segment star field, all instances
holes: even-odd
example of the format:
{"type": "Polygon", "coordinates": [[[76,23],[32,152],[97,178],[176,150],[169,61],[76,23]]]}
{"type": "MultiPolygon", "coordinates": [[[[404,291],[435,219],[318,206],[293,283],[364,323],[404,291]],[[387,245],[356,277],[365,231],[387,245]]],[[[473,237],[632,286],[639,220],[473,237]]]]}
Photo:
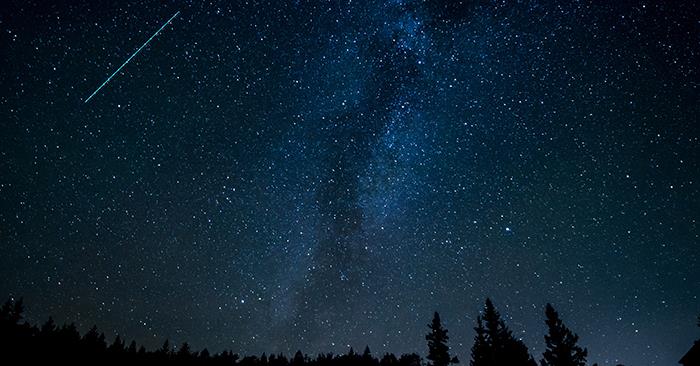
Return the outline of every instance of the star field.
{"type": "Polygon", "coordinates": [[[119,334],[157,348],[166,339],[212,350],[232,349],[243,354],[343,352],[369,345],[375,354],[425,351],[425,330],[433,311],[439,311],[450,333],[452,351],[467,363],[476,317],[486,297],[491,297],[509,325],[538,359],[544,349],[544,303],[551,302],[589,350],[589,361],[604,365],[675,364],[697,336],[695,322],[700,306],[698,227],[700,166],[698,4],[683,2],[416,1],[137,1],[69,3],[33,1],[3,1],[0,12],[0,295],[24,296],[29,320],[74,321],[83,332],[95,323],[111,337],[119,334]],[[83,100],[176,11],[182,13],[86,104],[83,100]]]}

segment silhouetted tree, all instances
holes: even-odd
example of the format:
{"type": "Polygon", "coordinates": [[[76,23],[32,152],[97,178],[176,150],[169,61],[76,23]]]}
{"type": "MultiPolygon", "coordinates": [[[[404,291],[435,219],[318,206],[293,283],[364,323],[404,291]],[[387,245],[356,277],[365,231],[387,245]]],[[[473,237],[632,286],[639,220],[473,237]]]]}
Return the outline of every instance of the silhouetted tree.
{"type": "Polygon", "coordinates": [[[177,352],[175,356],[179,361],[184,362],[189,361],[192,357],[192,351],[190,346],[187,342],[183,342],[177,352]]]}
{"type": "Polygon", "coordinates": [[[379,362],[376,358],[372,356],[371,351],[368,345],[365,348],[361,357],[361,365],[364,366],[379,366],[379,362]]]}
{"type": "Polygon", "coordinates": [[[262,366],[268,366],[269,362],[268,358],[266,354],[267,353],[263,353],[260,357],[259,361],[259,365],[262,366]]]}
{"type": "Polygon", "coordinates": [[[54,321],[52,317],[50,316],[47,321],[43,324],[40,331],[40,335],[45,337],[49,337],[50,336],[55,332],[56,328],[55,322],[54,321]]]}
{"type": "Polygon", "coordinates": [[[160,349],[155,352],[155,356],[162,361],[166,360],[170,358],[172,354],[172,348],[168,339],[166,339],[160,349]]]}
{"type": "Polygon", "coordinates": [[[88,332],[83,335],[82,342],[86,349],[86,351],[93,355],[104,352],[106,348],[105,335],[99,333],[96,324],[88,332]]]}
{"type": "MultiPolygon", "coordinates": [[[[691,347],[682,357],[678,362],[684,366],[696,366],[700,365],[700,339],[697,339],[691,347]]],[[[700,316],[698,316],[698,322],[697,324],[700,328],[700,316]]]]}
{"type": "Polygon", "coordinates": [[[304,364],[304,356],[300,349],[295,354],[293,359],[291,363],[292,366],[303,366],[304,364]]]}
{"type": "Polygon", "coordinates": [[[416,353],[412,353],[410,354],[403,354],[399,359],[398,364],[401,366],[420,366],[422,365],[422,361],[421,357],[417,354],[416,353]]]}
{"type": "MultiPolygon", "coordinates": [[[[0,354],[7,360],[19,359],[28,364],[108,365],[139,364],[209,365],[246,366],[427,366],[418,354],[404,354],[398,358],[393,354],[386,354],[379,360],[372,355],[368,345],[360,355],[350,348],[347,354],[334,355],[330,353],[318,355],[313,359],[299,351],[290,359],[283,354],[276,354],[244,357],[239,361],[239,355],[227,350],[212,355],[206,348],[199,352],[193,351],[188,343],[184,342],[175,352],[169,341],[165,339],[163,346],[151,352],[142,345],[137,349],[137,342],[132,340],[127,348],[122,336],[117,336],[108,348],[104,335],[94,326],[81,336],[74,324],[65,324],[58,328],[51,317],[39,328],[24,321],[22,301],[10,298],[0,309],[0,354]]],[[[522,341],[515,339],[502,320],[490,300],[486,300],[484,311],[477,318],[476,334],[472,353],[471,366],[536,366],[522,341]]],[[[541,366],[583,366],[585,362],[585,350],[576,347],[576,336],[563,325],[553,308],[549,305],[546,312],[550,333],[546,338],[548,351],[557,356],[555,361],[546,354],[541,366]],[[573,355],[576,363],[560,363],[564,358],[560,356],[562,348],[571,350],[564,355],[573,355]]],[[[448,332],[441,323],[439,314],[435,313],[429,332],[425,337],[428,342],[429,353],[427,357],[430,366],[446,366],[459,361],[449,356],[448,332]]]]}
{"type": "Polygon", "coordinates": [[[124,342],[118,334],[115,339],[108,349],[108,352],[114,354],[120,354],[124,352],[125,350],[125,346],[124,342]]]}
{"type": "Polygon", "coordinates": [[[135,341],[136,340],[132,340],[130,344],[127,349],[127,353],[131,355],[133,355],[137,353],[137,345],[135,341]]]}
{"type": "Polygon", "coordinates": [[[555,309],[548,303],[545,310],[546,320],[545,322],[548,327],[548,333],[545,337],[546,349],[540,362],[542,366],[585,366],[587,354],[587,350],[577,345],[579,337],[568,329],[563,323],[555,309]]]}
{"type": "Polygon", "coordinates": [[[430,360],[429,365],[432,366],[447,366],[451,363],[456,363],[459,361],[455,358],[450,358],[449,349],[447,342],[449,338],[447,329],[443,328],[438,312],[435,311],[432,323],[428,325],[430,332],[424,337],[428,342],[428,354],[427,359],[430,360]]]}
{"type": "Polygon", "coordinates": [[[207,348],[204,348],[201,352],[200,350],[199,356],[200,360],[206,361],[209,360],[211,356],[210,353],[207,348]]]}
{"type": "Polygon", "coordinates": [[[394,354],[390,354],[388,353],[384,355],[379,363],[380,366],[395,366],[398,364],[398,360],[394,354]]]}
{"type": "Polygon", "coordinates": [[[470,366],[483,366],[490,365],[494,362],[488,358],[492,355],[490,355],[490,347],[487,340],[486,331],[483,324],[482,317],[479,315],[477,318],[477,325],[474,329],[476,333],[474,341],[474,345],[472,347],[472,358],[470,362],[470,366]]]}
{"type": "Polygon", "coordinates": [[[271,366],[277,366],[278,364],[277,357],[273,352],[268,358],[268,365],[271,366]]]}
{"type": "Polygon", "coordinates": [[[57,336],[61,341],[62,348],[75,348],[78,346],[81,339],[80,335],[74,323],[68,325],[64,324],[57,332],[57,336]]]}
{"type": "Polygon", "coordinates": [[[521,340],[514,338],[511,332],[506,326],[490,299],[487,298],[482,316],[477,317],[477,322],[475,343],[472,349],[472,356],[470,364],[473,366],[500,366],[504,365],[513,366],[536,366],[535,361],[529,353],[527,348],[521,340]]]}

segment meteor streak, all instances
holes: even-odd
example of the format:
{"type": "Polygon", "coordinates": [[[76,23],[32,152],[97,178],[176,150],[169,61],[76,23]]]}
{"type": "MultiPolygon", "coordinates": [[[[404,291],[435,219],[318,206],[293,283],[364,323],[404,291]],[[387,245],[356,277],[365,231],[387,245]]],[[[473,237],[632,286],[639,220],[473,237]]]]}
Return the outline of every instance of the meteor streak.
{"type": "Polygon", "coordinates": [[[86,103],[103,87],[135,56],[160,32],[177,16],[179,15],[180,11],[178,11],[166,22],[138,49],[111,75],[86,99],[84,103],[86,103]]]}

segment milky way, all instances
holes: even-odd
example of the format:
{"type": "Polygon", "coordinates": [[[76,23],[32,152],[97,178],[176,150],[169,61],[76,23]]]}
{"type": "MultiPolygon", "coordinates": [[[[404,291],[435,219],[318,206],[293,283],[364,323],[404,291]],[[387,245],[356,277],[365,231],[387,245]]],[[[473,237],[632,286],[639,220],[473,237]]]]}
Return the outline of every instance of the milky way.
{"type": "Polygon", "coordinates": [[[539,359],[544,346],[544,304],[551,302],[589,350],[589,361],[604,364],[675,364],[697,336],[696,318],[700,309],[698,272],[699,82],[698,6],[694,2],[638,3],[440,1],[206,2],[128,0],[75,5],[13,0],[0,5],[0,249],[0,295],[24,296],[30,321],[74,321],[83,332],[95,323],[110,338],[118,334],[156,348],[166,339],[216,351],[229,349],[246,354],[268,352],[344,352],[369,345],[373,352],[426,352],[424,334],[433,311],[438,311],[450,332],[452,351],[467,363],[475,319],[487,296],[492,298],[508,324],[539,359]],[[152,43],[96,98],[84,105],[84,96],[174,12],[181,11],[169,34],[152,43]]]}

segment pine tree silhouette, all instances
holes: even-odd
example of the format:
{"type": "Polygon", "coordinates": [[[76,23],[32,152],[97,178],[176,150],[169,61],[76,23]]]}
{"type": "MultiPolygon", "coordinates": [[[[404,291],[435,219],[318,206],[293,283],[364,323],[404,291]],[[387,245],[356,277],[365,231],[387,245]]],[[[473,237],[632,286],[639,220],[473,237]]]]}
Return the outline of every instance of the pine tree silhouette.
{"type": "Polygon", "coordinates": [[[398,360],[394,354],[390,354],[388,353],[384,355],[379,363],[380,366],[395,366],[398,364],[398,360]]]}
{"type": "Polygon", "coordinates": [[[529,353],[527,348],[522,341],[513,337],[512,333],[507,327],[496,310],[491,300],[487,298],[485,304],[483,315],[477,318],[477,326],[475,329],[477,333],[472,351],[471,366],[500,366],[504,365],[513,366],[536,366],[536,363],[529,353]]]}
{"type": "Polygon", "coordinates": [[[368,345],[365,348],[363,353],[361,357],[361,365],[364,366],[378,366],[379,364],[378,360],[372,356],[371,351],[368,345]]]}
{"type": "Polygon", "coordinates": [[[81,341],[85,358],[90,358],[95,359],[99,357],[104,354],[107,347],[104,334],[99,333],[96,325],[83,335],[81,341]]]}
{"type": "Polygon", "coordinates": [[[179,361],[184,362],[189,361],[192,357],[192,351],[190,346],[187,342],[183,342],[178,350],[176,354],[176,357],[179,361]]]}
{"type": "Polygon", "coordinates": [[[489,359],[490,354],[488,341],[487,339],[486,330],[484,327],[482,317],[479,315],[477,318],[477,325],[474,329],[476,333],[472,350],[472,357],[470,362],[470,366],[481,366],[492,365],[493,361],[489,359]]]}
{"type": "Polygon", "coordinates": [[[364,358],[362,359],[367,359],[372,358],[371,353],[371,351],[368,345],[366,345],[365,349],[364,349],[362,357],[364,358]]]}
{"type": "Polygon", "coordinates": [[[402,366],[421,366],[422,364],[422,360],[420,356],[417,354],[413,353],[411,354],[406,354],[402,355],[399,359],[399,365],[402,366]]]}
{"type": "Polygon", "coordinates": [[[127,353],[131,355],[133,355],[137,353],[137,345],[135,340],[132,340],[130,344],[127,349],[127,353]]]}
{"type": "Polygon", "coordinates": [[[108,352],[114,354],[120,354],[124,352],[125,350],[125,346],[124,342],[119,335],[117,335],[114,341],[108,348],[108,352]]]}
{"type": "Polygon", "coordinates": [[[47,321],[43,324],[40,331],[40,335],[46,337],[48,337],[54,333],[56,329],[56,325],[52,317],[50,316],[47,321]]]}
{"type": "MultiPolygon", "coordinates": [[[[696,366],[700,365],[700,339],[697,339],[691,347],[682,357],[678,362],[684,366],[696,366]]],[[[697,324],[700,328],[700,316],[699,314],[697,324]]]]}
{"type": "Polygon", "coordinates": [[[294,366],[300,366],[304,365],[304,356],[300,349],[295,354],[293,359],[291,363],[294,366]]]}
{"type": "Polygon", "coordinates": [[[578,336],[570,331],[563,323],[555,309],[548,303],[545,310],[546,319],[545,323],[547,324],[549,332],[545,337],[546,348],[541,361],[541,366],[585,366],[587,354],[587,350],[577,345],[578,340],[578,336]]]}
{"type": "Polygon", "coordinates": [[[451,363],[458,363],[458,358],[450,358],[449,349],[447,342],[449,338],[447,334],[448,330],[443,328],[438,312],[435,311],[432,323],[428,325],[430,331],[425,338],[428,342],[428,354],[427,359],[431,362],[427,365],[432,366],[447,366],[451,363]]]}
{"type": "Polygon", "coordinates": [[[156,356],[160,361],[164,361],[170,359],[172,354],[172,349],[170,345],[170,343],[168,339],[167,338],[161,348],[157,351],[156,352],[156,356]]]}
{"type": "MultiPolygon", "coordinates": [[[[313,359],[299,351],[290,359],[282,353],[258,356],[246,356],[240,359],[239,355],[227,350],[212,355],[206,348],[199,352],[193,351],[186,341],[175,352],[167,338],[160,349],[149,351],[132,340],[127,348],[123,338],[118,335],[108,347],[103,334],[94,326],[81,336],[74,323],[57,327],[52,317],[39,327],[34,326],[23,320],[23,301],[10,298],[0,309],[0,352],[4,357],[1,361],[18,359],[27,364],[120,365],[131,363],[140,364],[262,366],[447,366],[459,362],[456,357],[450,358],[448,343],[448,331],[443,327],[439,314],[435,313],[425,338],[428,342],[427,364],[417,353],[404,354],[399,357],[393,354],[385,354],[380,360],[373,356],[368,345],[360,355],[350,348],[347,354],[320,354],[313,359]]],[[[491,301],[487,299],[482,313],[477,317],[470,366],[537,366],[523,342],[513,336],[491,301]]],[[[547,348],[540,366],[585,366],[586,350],[576,345],[578,337],[565,327],[553,307],[548,304],[545,311],[550,332],[545,336],[547,348]]],[[[700,348],[699,340],[682,360],[684,365],[696,366],[700,348]]]]}

